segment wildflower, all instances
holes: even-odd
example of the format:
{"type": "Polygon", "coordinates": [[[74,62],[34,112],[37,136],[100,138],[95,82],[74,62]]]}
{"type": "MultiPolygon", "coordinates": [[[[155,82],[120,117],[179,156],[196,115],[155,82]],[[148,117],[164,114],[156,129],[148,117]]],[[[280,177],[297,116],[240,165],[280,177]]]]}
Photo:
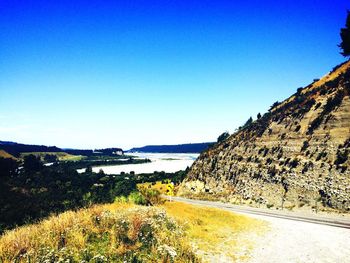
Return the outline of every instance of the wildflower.
{"type": "Polygon", "coordinates": [[[162,254],[169,255],[173,260],[177,255],[175,248],[167,245],[165,244],[163,245],[162,245],[158,247],[158,251],[162,254]]]}

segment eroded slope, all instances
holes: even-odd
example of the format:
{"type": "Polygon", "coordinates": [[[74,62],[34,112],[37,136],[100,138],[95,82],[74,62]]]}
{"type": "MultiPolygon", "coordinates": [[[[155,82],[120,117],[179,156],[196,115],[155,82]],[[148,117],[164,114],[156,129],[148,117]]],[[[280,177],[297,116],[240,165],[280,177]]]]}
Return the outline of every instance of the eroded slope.
{"type": "Polygon", "coordinates": [[[329,207],[341,210],[350,210],[350,174],[349,165],[350,139],[350,61],[339,66],[321,79],[300,90],[289,98],[273,107],[270,111],[249,126],[232,135],[226,140],[202,153],[191,168],[188,176],[179,189],[179,195],[199,195],[204,193],[214,196],[222,195],[228,197],[234,202],[246,202],[278,207],[290,207],[307,205],[329,207]]]}

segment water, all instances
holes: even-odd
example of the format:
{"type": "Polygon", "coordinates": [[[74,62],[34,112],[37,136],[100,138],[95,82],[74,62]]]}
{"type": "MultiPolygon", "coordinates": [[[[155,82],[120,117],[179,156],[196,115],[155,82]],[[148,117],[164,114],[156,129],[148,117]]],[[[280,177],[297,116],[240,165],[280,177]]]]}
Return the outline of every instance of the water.
{"type": "MultiPolygon", "coordinates": [[[[107,174],[119,174],[122,172],[129,173],[133,170],[136,174],[145,173],[152,173],[156,171],[160,172],[162,171],[171,173],[172,172],[176,172],[180,170],[184,170],[188,167],[190,167],[199,154],[188,154],[182,153],[178,154],[168,153],[133,153],[128,155],[136,156],[136,158],[146,158],[151,160],[151,163],[131,164],[120,165],[102,166],[92,167],[93,172],[97,172],[101,169],[107,174]]],[[[79,169],[78,172],[84,172],[86,169],[79,169]]]]}

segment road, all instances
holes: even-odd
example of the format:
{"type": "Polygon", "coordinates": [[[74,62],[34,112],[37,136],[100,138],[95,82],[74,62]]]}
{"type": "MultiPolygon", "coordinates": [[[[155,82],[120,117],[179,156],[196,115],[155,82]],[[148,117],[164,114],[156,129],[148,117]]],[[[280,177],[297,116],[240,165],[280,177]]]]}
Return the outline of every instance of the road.
{"type": "MultiPolygon", "coordinates": [[[[245,252],[246,259],[238,262],[261,263],[278,263],[282,262],[287,263],[305,262],[312,263],[341,263],[350,262],[350,251],[349,247],[350,241],[350,218],[331,216],[322,216],[318,214],[303,214],[295,212],[273,210],[261,208],[254,208],[234,205],[225,203],[208,201],[195,200],[178,197],[171,197],[175,201],[227,210],[236,213],[244,214],[244,215],[266,221],[270,229],[264,235],[247,234],[244,238],[237,240],[237,243],[253,242],[253,246],[251,250],[245,252]]],[[[232,261],[223,260],[214,262],[226,263],[232,261]]]]}
{"type": "Polygon", "coordinates": [[[310,215],[300,214],[294,212],[273,210],[269,210],[260,208],[256,208],[244,206],[240,206],[226,203],[211,201],[206,201],[200,200],[190,199],[179,197],[172,197],[171,196],[172,200],[191,204],[217,208],[226,210],[238,213],[252,215],[256,215],[264,217],[273,217],[283,219],[298,221],[331,226],[350,229],[350,218],[328,217],[315,214],[310,215]]]}

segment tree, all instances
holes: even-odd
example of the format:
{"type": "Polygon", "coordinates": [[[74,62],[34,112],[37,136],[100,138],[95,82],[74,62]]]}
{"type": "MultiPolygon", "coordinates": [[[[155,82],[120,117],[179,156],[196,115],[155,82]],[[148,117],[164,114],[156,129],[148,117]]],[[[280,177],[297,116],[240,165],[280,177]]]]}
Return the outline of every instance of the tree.
{"type": "Polygon", "coordinates": [[[252,117],[250,117],[243,126],[243,128],[245,128],[249,126],[253,121],[252,117]]]}
{"type": "Polygon", "coordinates": [[[85,172],[88,173],[92,173],[93,172],[91,164],[90,166],[89,164],[86,168],[85,172]]]}
{"type": "Polygon", "coordinates": [[[277,101],[275,102],[271,105],[269,111],[268,109],[269,112],[278,105],[279,105],[279,102],[277,101]]]}
{"type": "Polygon", "coordinates": [[[57,162],[58,160],[57,156],[53,154],[47,154],[44,156],[44,160],[49,163],[57,162]]]}
{"type": "Polygon", "coordinates": [[[257,119],[260,119],[261,117],[260,111],[257,115],[257,119]]]}
{"type": "Polygon", "coordinates": [[[348,56],[350,56],[350,11],[348,11],[347,14],[346,24],[344,28],[341,28],[340,34],[342,41],[339,46],[342,50],[341,54],[345,57],[348,56]]]}
{"type": "Polygon", "coordinates": [[[40,159],[41,158],[31,154],[24,157],[24,163],[23,165],[25,172],[35,172],[40,171],[43,167],[42,163],[40,159]]]}
{"type": "Polygon", "coordinates": [[[16,174],[18,167],[18,163],[14,160],[10,158],[4,158],[0,157],[0,177],[5,176],[12,176],[16,174]]]}
{"type": "Polygon", "coordinates": [[[227,131],[223,133],[217,138],[217,142],[221,142],[228,138],[230,134],[229,134],[227,131]]]}

